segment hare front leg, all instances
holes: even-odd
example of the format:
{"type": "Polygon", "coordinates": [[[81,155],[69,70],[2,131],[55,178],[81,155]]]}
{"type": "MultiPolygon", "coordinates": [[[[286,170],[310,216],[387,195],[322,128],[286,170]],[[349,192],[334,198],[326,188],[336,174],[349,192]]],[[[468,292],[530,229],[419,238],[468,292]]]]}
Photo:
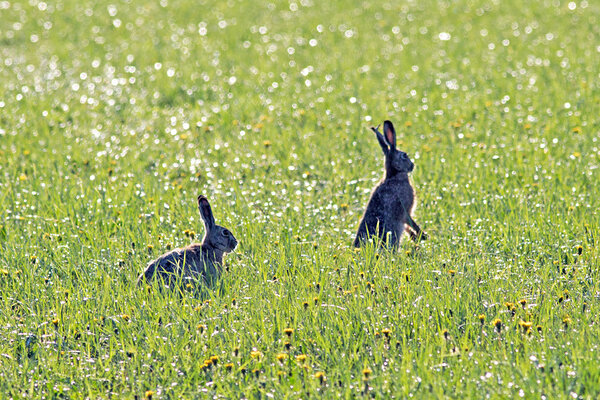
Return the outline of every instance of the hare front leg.
{"type": "Polygon", "coordinates": [[[406,230],[409,234],[411,238],[414,242],[417,242],[421,240],[427,240],[428,238],[427,234],[425,233],[411,217],[409,214],[407,217],[406,225],[407,224],[406,230]]]}

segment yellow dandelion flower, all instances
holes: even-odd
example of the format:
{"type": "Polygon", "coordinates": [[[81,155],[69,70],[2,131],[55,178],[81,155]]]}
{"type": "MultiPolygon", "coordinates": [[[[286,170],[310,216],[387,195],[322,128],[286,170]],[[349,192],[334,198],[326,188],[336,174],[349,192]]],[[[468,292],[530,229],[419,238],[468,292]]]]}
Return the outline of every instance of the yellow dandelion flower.
{"type": "Polygon", "coordinates": [[[479,320],[482,325],[485,323],[485,316],[484,314],[480,314],[478,317],[479,320]]]}
{"type": "Polygon", "coordinates": [[[284,333],[288,336],[291,336],[293,332],[293,329],[291,328],[288,328],[284,329],[284,333]]]}
{"type": "Polygon", "coordinates": [[[267,140],[263,141],[263,146],[267,148],[271,146],[272,145],[271,141],[267,140]]]}
{"type": "Polygon", "coordinates": [[[262,353],[259,351],[254,350],[256,351],[251,351],[250,356],[251,354],[251,358],[253,358],[258,359],[262,357],[262,353]]]}
{"type": "Polygon", "coordinates": [[[225,368],[228,372],[232,370],[234,365],[233,363],[228,363],[224,365],[225,368]]]}
{"type": "Polygon", "coordinates": [[[287,354],[283,353],[280,353],[276,355],[276,359],[281,363],[283,363],[283,361],[287,358],[287,354]]]}
{"type": "Polygon", "coordinates": [[[577,127],[572,128],[572,132],[578,134],[582,132],[582,128],[579,126],[575,126],[577,127]]]}
{"type": "Polygon", "coordinates": [[[123,320],[128,321],[130,320],[130,316],[127,314],[122,314],[121,317],[123,320]]]}
{"type": "Polygon", "coordinates": [[[322,384],[325,380],[325,373],[321,371],[314,373],[314,378],[320,380],[318,381],[322,384]]]}
{"type": "Polygon", "coordinates": [[[145,393],[145,398],[148,400],[152,400],[152,398],[154,394],[154,392],[150,390],[147,390],[145,393]]]}
{"type": "Polygon", "coordinates": [[[301,354],[296,356],[296,360],[299,362],[305,362],[307,358],[307,355],[303,354],[301,354]]]}
{"type": "Polygon", "coordinates": [[[497,318],[492,321],[492,326],[494,326],[499,333],[502,327],[502,321],[499,319],[497,318]]]}
{"type": "Polygon", "coordinates": [[[343,204],[339,204],[341,205],[339,206],[341,210],[347,210],[349,207],[349,205],[345,203],[341,203],[343,204]]]}
{"type": "Polygon", "coordinates": [[[216,365],[219,361],[219,357],[215,355],[214,355],[210,357],[211,362],[216,365]]]}
{"type": "Polygon", "coordinates": [[[199,333],[203,333],[207,328],[207,326],[203,324],[198,324],[197,326],[197,330],[201,332],[199,333]]]}
{"type": "Polygon", "coordinates": [[[414,124],[410,121],[406,121],[405,123],[405,127],[410,127],[414,124]]]}
{"type": "Polygon", "coordinates": [[[58,326],[59,322],[59,320],[60,319],[56,318],[52,320],[52,322],[54,326],[58,326]]]}
{"type": "Polygon", "coordinates": [[[372,371],[371,369],[367,367],[362,370],[362,373],[365,379],[368,379],[372,373],[372,371]]]}

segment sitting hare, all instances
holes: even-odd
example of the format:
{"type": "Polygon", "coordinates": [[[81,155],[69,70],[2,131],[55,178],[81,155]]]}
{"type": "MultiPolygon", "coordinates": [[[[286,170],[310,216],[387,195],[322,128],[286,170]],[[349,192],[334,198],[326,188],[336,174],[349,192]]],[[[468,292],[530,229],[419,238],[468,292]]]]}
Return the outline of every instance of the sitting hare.
{"type": "Polygon", "coordinates": [[[145,270],[138,278],[138,284],[145,282],[150,283],[156,274],[158,279],[163,278],[168,285],[176,282],[180,279],[189,280],[197,280],[201,279],[204,283],[211,284],[221,275],[223,255],[234,250],[238,242],[231,232],[222,226],[216,225],[209,202],[205,196],[198,196],[198,205],[205,227],[205,235],[201,244],[192,244],[184,248],[176,249],[160,256],[148,264],[145,270]]]}
{"type": "Polygon", "coordinates": [[[362,242],[366,240],[371,236],[377,236],[392,249],[397,249],[401,235],[405,229],[415,242],[428,237],[411,217],[415,199],[414,191],[409,180],[408,174],[414,169],[414,165],[405,152],[396,149],[396,135],[392,122],[385,120],[384,125],[384,132],[385,136],[380,133],[377,128],[371,128],[375,133],[385,156],[385,174],[383,179],[376,187],[372,193],[366,209],[359,226],[354,243],[354,247],[360,247],[362,242]]]}

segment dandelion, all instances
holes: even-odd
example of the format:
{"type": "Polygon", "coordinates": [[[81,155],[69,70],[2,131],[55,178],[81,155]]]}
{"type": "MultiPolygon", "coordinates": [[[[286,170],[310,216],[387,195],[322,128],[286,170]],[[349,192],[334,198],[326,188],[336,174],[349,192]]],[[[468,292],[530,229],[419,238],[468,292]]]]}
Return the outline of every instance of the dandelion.
{"type": "Polygon", "coordinates": [[[145,398],[148,400],[152,400],[152,398],[154,394],[154,392],[150,390],[147,390],[145,393],[145,398]]]}
{"type": "Polygon", "coordinates": [[[514,307],[514,303],[509,302],[505,302],[504,304],[508,310],[510,310],[514,307]]]}
{"type": "Polygon", "coordinates": [[[204,333],[204,332],[207,328],[207,326],[203,324],[198,324],[196,328],[197,328],[197,329],[201,334],[204,333]]]}
{"type": "Polygon", "coordinates": [[[287,357],[287,354],[283,353],[280,353],[276,355],[276,359],[281,363],[283,364],[283,363],[287,357]]]}
{"type": "Polygon", "coordinates": [[[314,297],[313,300],[315,306],[318,305],[319,299],[318,297],[314,297]]]}
{"type": "Polygon", "coordinates": [[[37,261],[37,257],[34,255],[33,254],[30,258],[30,262],[33,264],[35,264],[37,261]]]}
{"type": "Polygon", "coordinates": [[[448,273],[452,276],[454,276],[456,274],[456,270],[452,269],[448,270],[448,273]]]}
{"type": "Polygon", "coordinates": [[[251,354],[251,358],[258,359],[260,359],[262,357],[262,353],[260,351],[254,350],[255,351],[251,351],[250,356],[251,354]]]}
{"type": "Polygon", "coordinates": [[[59,323],[59,319],[57,318],[56,318],[52,320],[53,325],[57,327],[59,323]]]}
{"type": "Polygon", "coordinates": [[[307,357],[305,354],[299,354],[301,355],[297,355],[296,358],[297,361],[302,363],[306,361],[307,357]]]}
{"type": "Polygon", "coordinates": [[[218,364],[219,360],[219,357],[215,355],[214,355],[210,357],[210,361],[214,364],[218,364]]]}
{"type": "Polygon", "coordinates": [[[365,380],[370,378],[369,377],[371,376],[372,372],[372,370],[371,369],[367,367],[362,370],[362,374],[363,374],[365,380]]]}
{"type": "Polygon", "coordinates": [[[479,320],[482,325],[485,323],[485,316],[484,314],[480,314],[478,317],[479,320]]]}
{"type": "Polygon", "coordinates": [[[576,248],[576,250],[578,255],[582,255],[583,249],[584,248],[580,245],[579,244],[576,248]]]}
{"type": "Polygon", "coordinates": [[[499,319],[497,318],[492,321],[492,326],[494,326],[497,331],[500,332],[502,327],[502,321],[499,319]]]}
{"type": "Polygon", "coordinates": [[[412,122],[410,121],[406,121],[405,123],[405,127],[410,127],[412,126],[412,122]]]}
{"type": "Polygon", "coordinates": [[[169,242],[169,243],[166,244],[166,248],[167,250],[171,250],[173,246],[173,244],[169,242]]]}
{"type": "Polygon", "coordinates": [[[450,336],[449,337],[449,333],[447,329],[444,329],[442,332],[442,334],[445,340],[449,340],[450,336]]]}
{"type": "Polygon", "coordinates": [[[528,322],[520,320],[519,325],[522,329],[524,333],[527,333],[531,331],[532,323],[533,322],[528,322]]]}
{"type": "Polygon", "coordinates": [[[285,330],[284,328],[284,332],[289,338],[292,335],[293,331],[293,329],[291,328],[286,328],[285,330]]]}
{"type": "Polygon", "coordinates": [[[309,305],[310,304],[306,301],[303,302],[303,307],[305,310],[308,309],[309,305]]]}
{"type": "Polygon", "coordinates": [[[130,316],[127,314],[122,314],[121,317],[123,320],[128,321],[130,320],[130,316]]]}
{"type": "Polygon", "coordinates": [[[291,348],[291,343],[287,341],[285,342],[284,343],[284,349],[289,351],[291,348]]]}
{"type": "Polygon", "coordinates": [[[527,300],[526,299],[522,299],[520,300],[518,301],[524,310],[527,303],[527,300]]]}
{"type": "Polygon", "coordinates": [[[266,148],[270,147],[272,145],[271,141],[267,140],[263,141],[263,146],[266,148]]]}
{"type": "Polygon", "coordinates": [[[341,203],[343,204],[339,204],[341,205],[339,206],[341,210],[345,211],[346,210],[350,207],[349,206],[347,203],[341,203]]]}
{"type": "Polygon", "coordinates": [[[532,125],[528,123],[527,122],[524,126],[524,129],[528,130],[531,129],[532,125]]]}
{"type": "Polygon", "coordinates": [[[150,252],[150,255],[153,251],[154,246],[150,244],[148,245],[147,246],[147,250],[149,254],[150,252]]]}
{"type": "Polygon", "coordinates": [[[571,324],[571,318],[569,316],[565,316],[562,321],[563,324],[565,328],[568,328],[569,324],[571,324]]]}
{"type": "Polygon", "coordinates": [[[383,329],[381,330],[383,331],[381,331],[383,335],[387,338],[389,338],[391,334],[391,329],[385,328],[383,329]]]}
{"type": "Polygon", "coordinates": [[[224,365],[225,369],[227,372],[231,372],[233,368],[234,364],[232,363],[228,363],[224,365]]]}
{"type": "Polygon", "coordinates": [[[213,363],[211,359],[206,359],[205,361],[204,359],[203,365],[206,367],[210,367],[214,364],[213,363]]]}
{"type": "Polygon", "coordinates": [[[252,372],[255,376],[257,379],[259,376],[261,371],[259,370],[261,369],[254,369],[252,372]]]}
{"type": "Polygon", "coordinates": [[[326,378],[324,372],[320,371],[314,374],[314,378],[319,380],[320,384],[323,384],[326,378]]]}
{"type": "Polygon", "coordinates": [[[573,128],[572,127],[572,132],[575,133],[579,134],[580,133],[582,132],[582,128],[578,126],[577,126],[573,128]]]}

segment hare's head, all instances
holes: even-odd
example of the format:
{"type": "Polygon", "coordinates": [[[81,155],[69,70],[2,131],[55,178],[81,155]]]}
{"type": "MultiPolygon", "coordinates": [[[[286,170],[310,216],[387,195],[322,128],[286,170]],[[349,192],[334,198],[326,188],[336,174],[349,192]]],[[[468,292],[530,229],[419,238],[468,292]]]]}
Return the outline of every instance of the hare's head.
{"type": "Polygon", "coordinates": [[[378,128],[371,128],[375,133],[385,156],[385,163],[386,173],[388,177],[401,173],[410,173],[414,168],[414,164],[405,152],[396,149],[396,134],[393,125],[390,121],[386,120],[384,123],[384,134],[382,135],[378,130],[378,128]]]}
{"type": "Polygon", "coordinates": [[[218,225],[217,226],[209,203],[206,197],[202,195],[198,197],[198,205],[205,227],[205,235],[203,239],[203,243],[226,253],[234,250],[237,245],[237,240],[232,233],[228,229],[218,225]]]}

